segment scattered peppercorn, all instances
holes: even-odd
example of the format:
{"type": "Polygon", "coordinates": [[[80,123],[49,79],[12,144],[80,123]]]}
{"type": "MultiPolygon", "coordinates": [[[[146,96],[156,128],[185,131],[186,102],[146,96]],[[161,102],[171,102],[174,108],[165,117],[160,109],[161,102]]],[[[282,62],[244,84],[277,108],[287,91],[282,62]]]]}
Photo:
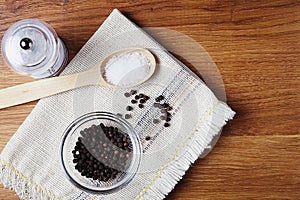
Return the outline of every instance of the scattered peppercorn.
{"type": "Polygon", "coordinates": [[[144,99],[140,99],[139,103],[140,102],[142,104],[146,102],[144,99]]]}
{"type": "Polygon", "coordinates": [[[131,95],[131,94],[127,92],[125,93],[124,94],[125,97],[130,97],[131,95]]]}
{"type": "Polygon", "coordinates": [[[132,111],[133,109],[133,107],[129,106],[127,106],[126,109],[128,111],[132,111]]]}
{"type": "MultiPolygon", "coordinates": [[[[155,98],[155,103],[152,105],[156,108],[160,109],[161,116],[159,117],[161,121],[162,120],[165,121],[164,126],[165,127],[169,127],[170,125],[171,124],[167,123],[171,121],[171,113],[168,111],[171,111],[173,108],[168,104],[170,103],[165,102],[161,102],[166,98],[162,95],[159,95],[159,96],[155,98]]],[[[156,119],[155,122],[157,122],[156,119]]],[[[154,119],[153,122],[154,124],[154,119]]]]}
{"type": "Polygon", "coordinates": [[[165,114],[167,118],[170,118],[171,117],[171,113],[167,112],[165,114]]]}
{"type": "Polygon", "coordinates": [[[142,98],[146,101],[150,99],[150,97],[145,95],[145,96],[142,98]]]}
{"type": "Polygon", "coordinates": [[[164,100],[164,96],[160,95],[158,98],[160,101],[163,100],[164,100]]]}
{"type": "MultiPolygon", "coordinates": [[[[171,114],[168,112],[171,111],[173,108],[166,102],[161,102],[166,98],[162,95],[160,95],[156,98],[155,99],[155,103],[152,105],[156,108],[159,108],[162,114],[159,118],[164,121],[165,121],[164,126],[167,127],[171,125],[167,122],[171,121],[171,114]]],[[[138,107],[142,109],[142,108],[146,107],[144,105],[150,98],[150,97],[142,93],[137,94],[137,91],[135,90],[131,90],[130,92],[126,92],[124,95],[127,97],[132,96],[130,95],[135,95],[133,99],[131,101],[132,104],[137,104],[138,102],[138,107]]],[[[133,107],[131,106],[127,106],[126,109],[128,111],[132,111],[133,109],[133,107]]],[[[126,114],[124,119],[128,119],[132,117],[131,114],[126,114]]],[[[158,119],[153,119],[153,123],[156,124],[157,124],[161,121],[158,119]]],[[[116,141],[116,145],[120,145],[117,143],[116,141]]]]}
{"type": "Polygon", "coordinates": [[[160,123],[159,122],[159,120],[157,119],[153,119],[153,123],[156,124],[160,123]]]}
{"type": "Polygon", "coordinates": [[[150,136],[146,136],[145,139],[147,141],[148,141],[152,138],[150,136]]]}
{"type": "Polygon", "coordinates": [[[166,120],[166,117],[163,115],[161,115],[160,118],[162,120],[166,120]]]}
{"type": "Polygon", "coordinates": [[[132,105],[133,104],[137,103],[137,101],[133,99],[134,100],[131,100],[132,105]]]}
{"type": "Polygon", "coordinates": [[[130,91],[131,95],[134,95],[138,92],[136,90],[132,90],[130,91]]]}
{"type": "Polygon", "coordinates": [[[166,108],[167,111],[171,111],[173,108],[172,107],[168,105],[166,108]]]}
{"type": "Polygon", "coordinates": [[[131,114],[125,114],[125,119],[130,119],[132,117],[131,114]]]}

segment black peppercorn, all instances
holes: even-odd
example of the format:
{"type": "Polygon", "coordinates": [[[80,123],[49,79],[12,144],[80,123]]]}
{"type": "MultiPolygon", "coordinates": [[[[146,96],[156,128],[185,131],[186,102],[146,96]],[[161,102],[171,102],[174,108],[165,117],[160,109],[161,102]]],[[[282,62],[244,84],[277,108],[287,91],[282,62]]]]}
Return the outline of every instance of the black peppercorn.
{"type": "Polygon", "coordinates": [[[168,123],[164,123],[164,127],[169,127],[171,125],[168,123]]]}
{"type": "Polygon", "coordinates": [[[126,110],[129,111],[133,110],[133,107],[129,106],[128,107],[127,105],[126,110]]]}
{"type": "Polygon", "coordinates": [[[161,113],[167,113],[167,112],[163,107],[161,110],[161,113]]]}
{"type": "Polygon", "coordinates": [[[121,148],[123,147],[123,143],[121,142],[120,142],[116,145],[121,148]]]}
{"type": "Polygon", "coordinates": [[[163,115],[161,115],[160,118],[162,120],[166,120],[166,117],[163,115]]]}
{"type": "Polygon", "coordinates": [[[131,90],[130,93],[132,95],[136,94],[137,93],[136,90],[131,90]]]}
{"type": "Polygon", "coordinates": [[[142,98],[146,101],[150,99],[148,95],[147,97],[146,95],[142,98]]]}
{"type": "Polygon", "coordinates": [[[144,108],[144,105],[143,104],[139,104],[138,107],[140,108],[144,108]]]}
{"type": "Polygon", "coordinates": [[[148,141],[152,138],[150,136],[146,136],[145,139],[147,141],[148,141]]]}
{"type": "Polygon", "coordinates": [[[171,117],[171,113],[167,112],[165,113],[166,117],[171,117]]]}
{"type": "Polygon", "coordinates": [[[133,99],[134,100],[131,100],[132,105],[133,104],[137,103],[137,101],[133,99]]]}
{"type": "Polygon", "coordinates": [[[159,120],[157,119],[153,119],[153,123],[155,124],[159,123],[159,120]]]}
{"type": "Polygon", "coordinates": [[[130,119],[132,116],[129,114],[125,114],[125,119],[130,119]]]}
{"type": "Polygon", "coordinates": [[[140,102],[142,104],[146,102],[144,99],[140,99],[139,103],[140,102]]]}
{"type": "Polygon", "coordinates": [[[164,96],[160,95],[158,98],[160,101],[163,100],[164,100],[164,96]]]}
{"type": "Polygon", "coordinates": [[[166,109],[167,111],[171,111],[173,108],[171,106],[167,106],[166,109]]]}
{"type": "Polygon", "coordinates": [[[130,97],[131,95],[131,94],[127,92],[125,93],[124,94],[125,97],[130,97]]]}

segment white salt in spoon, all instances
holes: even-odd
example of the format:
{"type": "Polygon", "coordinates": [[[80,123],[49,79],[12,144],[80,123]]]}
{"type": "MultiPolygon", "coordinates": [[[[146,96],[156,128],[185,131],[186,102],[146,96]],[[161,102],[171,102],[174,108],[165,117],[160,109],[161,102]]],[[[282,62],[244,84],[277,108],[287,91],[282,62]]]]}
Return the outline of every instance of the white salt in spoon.
{"type": "Polygon", "coordinates": [[[153,74],[155,70],[156,66],[155,58],[151,52],[145,49],[141,48],[132,48],[119,51],[112,54],[107,57],[101,62],[97,64],[92,68],[86,71],[69,75],[49,78],[18,85],[0,90],[0,109],[21,104],[40,99],[49,96],[73,89],[89,85],[108,85],[112,87],[124,87],[126,88],[133,87],[142,83],[149,79],[153,74]],[[135,52],[139,53],[146,57],[150,64],[149,74],[141,80],[132,84],[128,85],[114,85],[108,82],[105,77],[105,66],[108,61],[114,56],[124,54],[135,53],[135,52]]]}

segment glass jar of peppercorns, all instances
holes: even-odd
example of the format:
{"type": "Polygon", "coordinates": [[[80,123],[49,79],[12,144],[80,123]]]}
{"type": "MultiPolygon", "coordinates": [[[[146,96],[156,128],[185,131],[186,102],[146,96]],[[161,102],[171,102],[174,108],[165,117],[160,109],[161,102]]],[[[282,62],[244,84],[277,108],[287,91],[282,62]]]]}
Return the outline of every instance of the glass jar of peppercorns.
{"type": "Polygon", "coordinates": [[[80,117],[70,124],[64,132],[60,147],[60,155],[62,167],[68,179],[77,187],[88,192],[95,193],[109,193],[122,188],[131,181],[138,170],[141,158],[141,144],[138,136],[132,126],[124,119],[111,113],[103,112],[92,112],[80,117]]]}

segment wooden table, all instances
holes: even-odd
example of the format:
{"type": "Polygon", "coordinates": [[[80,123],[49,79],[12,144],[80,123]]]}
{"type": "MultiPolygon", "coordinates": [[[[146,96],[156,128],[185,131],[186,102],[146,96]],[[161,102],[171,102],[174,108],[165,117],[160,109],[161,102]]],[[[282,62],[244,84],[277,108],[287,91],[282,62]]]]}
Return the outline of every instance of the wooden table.
{"type": "MultiPolygon", "coordinates": [[[[204,159],[198,160],[166,199],[300,199],[300,141],[299,124],[300,114],[299,110],[300,100],[299,90],[300,70],[300,2],[295,0],[227,1],[206,0],[202,1],[183,0],[167,1],[110,1],[89,0],[75,1],[69,0],[59,1],[55,0],[47,1],[38,0],[32,1],[27,0],[17,1],[8,0],[0,2],[0,38],[11,24],[18,20],[28,18],[38,18],[51,24],[65,42],[72,58],[106,18],[113,8],[118,8],[128,17],[142,27],[164,27],[178,31],[191,37],[199,43],[209,52],[219,69],[226,87],[228,104],[238,113],[235,117],[223,130],[223,134],[212,153],[204,159]]],[[[1,110],[0,115],[0,151],[2,149],[33,108],[36,102],[1,110]]],[[[21,76],[9,70],[1,58],[0,63],[0,89],[33,80],[31,78],[21,76]]],[[[7,200],[18,199],[14,192],[7,189],[0,188],[0,199],[7,200]]]]}

